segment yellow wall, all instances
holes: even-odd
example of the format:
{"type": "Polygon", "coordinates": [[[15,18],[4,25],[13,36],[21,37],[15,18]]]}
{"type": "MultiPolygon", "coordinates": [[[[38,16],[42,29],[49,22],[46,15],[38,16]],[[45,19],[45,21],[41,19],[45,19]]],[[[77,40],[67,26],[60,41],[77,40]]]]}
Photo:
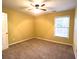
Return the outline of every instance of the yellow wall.
{"type": "Polygon", "coordinates": [[[72,45],[73,41],[73,33],[74,29],[73,31],[74,23],[74,11],[76,10],[72,9],[74,10],[65,11],[61,12],[51,13],[40,15],[36,17],[35,26],[36,30],[35,28],[36,32],[36,35],[34,36],[42,38],[46,38],[46,40],[54,41],[64,43],[71,45],[72,45]],[[69,33],[69,38],[65,38],[59,37],[54,36],[54,18],[57,16],[66,16],[69,15],[70,17],[70,31],[69,29],[70,33],[69,31],[70,35],[69,33]]]}
{"type": "Polygon", "coordinates": [[[22,40],[30,38],[34,36],[34,34],[33,31],[34,33],[33,28],[33,18],[35,18],[31,15],[22,13],[18,11],[16,11],[12,9],[8,8],[10,9],[6,8],[3,8],[3,12],[6,12],[8,16],[8,34],[9,38],[8,36],[9,40],[9,44],[11,44],[22,40]]]}
{"type": "Polygon", "coordinates": [[[68,44],[72,44],[73,42],[73,33],[74,29],[73,31],[74,23],[74,16],[75,10],[74,9],[72,10],[62,12],[50,13],[44,14],[37,16],[33,16],[28,14],[22,13],[18,11],[16,11],[12,9],[8,8],[10,9],[4,9],[3,7],[3,12],[6,12],[8,15],[8,28],[9,40],[9,44],[11,44],[15,42],[17,42],[21,40],[23,40],[29,38],[35,37],[46,38],[46,40],[54,41],[68,44]],[[70,30],[69,38],[55,37],[54,34],[54,17],[59,16],[64,16],[67,15],[65,16],[69,15],[70,17],[70,29],[69,32],[70,30]]]}
{"type": "Polygon", "coordinates": [[[77,57],[77,38],[78,40],[77,35],[77,8],[75,12],[75,16],[74,27],[74,37],[73,35],[74,39],[73,44],[73,48],[75,56],[76,59],[77,57]]]}

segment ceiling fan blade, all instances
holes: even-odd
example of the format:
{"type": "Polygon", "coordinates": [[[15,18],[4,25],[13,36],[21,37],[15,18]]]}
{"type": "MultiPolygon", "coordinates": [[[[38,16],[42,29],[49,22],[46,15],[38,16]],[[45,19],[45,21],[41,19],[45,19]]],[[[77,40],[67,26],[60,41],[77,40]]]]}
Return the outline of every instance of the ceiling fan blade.
{"type": "Polygon", "coordinates": [[[32,4],[29,4],[34,7],[36,7],[32,4]]]}
{"type": "Polygon", "coordinates": [[[46,9],[42,9],[40,10],[47,11],[46,9]]]}
{"type": "Polygon", "coordinates": [[[42,4],[41,7],[45,6],[45,4],[42,4]]]}

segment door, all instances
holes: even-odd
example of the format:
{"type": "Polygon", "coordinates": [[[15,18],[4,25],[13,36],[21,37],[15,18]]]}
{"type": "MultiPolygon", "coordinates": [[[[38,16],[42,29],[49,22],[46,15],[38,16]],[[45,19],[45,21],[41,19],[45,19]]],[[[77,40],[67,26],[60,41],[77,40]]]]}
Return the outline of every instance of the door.
{"type": "Polygon", "coordinates": [[[2,13],[2,50],[9,48],[8,47],[8,33],[7,20],[7,14],[6,13],[2,13]]]}

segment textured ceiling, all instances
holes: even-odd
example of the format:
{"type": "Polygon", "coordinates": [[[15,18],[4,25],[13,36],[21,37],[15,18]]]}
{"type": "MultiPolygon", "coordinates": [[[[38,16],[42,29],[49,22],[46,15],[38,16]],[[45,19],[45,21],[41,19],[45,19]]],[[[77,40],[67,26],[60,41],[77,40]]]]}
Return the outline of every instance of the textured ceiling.
{"type": "Polygon", "coordinates": [[[21,11],[25,12],[30,10],[27,10],[27,7],[29,7],[29,8],[33,7],[29,5],[32,3],[32,4],[36,3],[34,4],[38,3],[41,4],[39,3],[43,4],[41,3],[45,3],[45,4],[48,8],[49,9],[48,12],[53,11],[61,11],[68,10],[74,8],[76,8],[77,1],[75,0],[2,0],[2,4],[4,4],[1,6],[11,8],[21,11]],[[22,7],[26,7],[26,8],[23,9],[22,7]]]}

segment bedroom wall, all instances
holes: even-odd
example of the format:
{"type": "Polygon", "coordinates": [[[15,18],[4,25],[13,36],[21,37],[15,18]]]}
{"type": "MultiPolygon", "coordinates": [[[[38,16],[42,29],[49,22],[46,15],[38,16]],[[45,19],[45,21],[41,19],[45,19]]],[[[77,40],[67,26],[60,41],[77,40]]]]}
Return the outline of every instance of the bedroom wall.
{"type": "Polygon", "coordinates": [[[8,16],[8,36],[9,44],[11,44],[25,39],[25,40],[34,36],[33,27],[33,21],[34,17],[31,15],[23,13],[20,12],[9,8],[3,8],[3,12],[6,12],[8,16]]]}
{"type": "Polygon", "coordinates": [[[58,43],[69,44],[67,45],[72,45],[73,41],[73,37],[74,27],[74,15],[75,11],[74,13],[75,9],[73,9],[71,10],[61,12],[51,13],[40,15],[36,17],[35,26],[36,35],[34,36],[41,38],[45,38],[45,40],[52,41],[53,42],[54,41],[58,43]],[[66,16],[69,15],[70,17],[70,27],[69,32],[70,30],[69,34],[70,32],[69,37],[69,38],[58,37],[54,36],[54,17],[59,16],[66,16]]]}
{"type": "Polygon", "coordinates": [[[74,39],[73,44],[73,48],[75,56],[76,59],[77,57],[77,38],[78,40],[77,35],[77,9],[75,12],[75,17],[74,28],[74,37],[73,35],[74,39]]]}
{"type": "Polygon", "coordinates": [[[3,12],[6,12],[8,15],[8,30],[9,40],[9,44],[11,44],[22,40],[34,37],[44,38],[42,39],[48,40],[53,42],[53,41],[62,43],[66,44],[65,43],[69,45],[72,45],[73,41],[73,37],[74,27],[74,13],[75,9],[70,10],[61,12],[51,13],[44,14],[37,16],[29,15],[27,12],[26,14],[9,8],[3,8],[3,12]],[[65,16],[66,15],[70,15],[71,19],[70,20],[70,27],[69,32],[70,30],[69,38],[55,37],[54,34],[54,17],[59,16],[65,16]]]}

